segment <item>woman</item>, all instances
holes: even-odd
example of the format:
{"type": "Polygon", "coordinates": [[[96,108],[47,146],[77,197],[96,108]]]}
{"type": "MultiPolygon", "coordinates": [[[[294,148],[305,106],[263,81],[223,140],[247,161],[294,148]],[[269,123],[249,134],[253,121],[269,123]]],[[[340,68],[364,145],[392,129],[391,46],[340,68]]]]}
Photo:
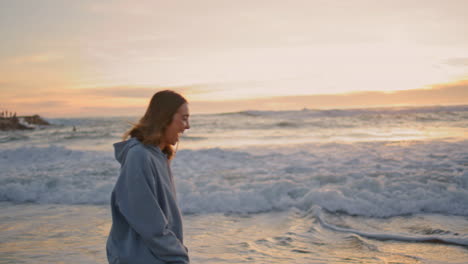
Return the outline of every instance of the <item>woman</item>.
{"type": "Polygon", "coordinates": [[[176,92],[166,90],[157,92],[152,98],[144,116],[122,137],[125,141],[114,144],[116,158],[121,165],[121,172],[111,196],[112,226],[107,242],[107,254],[109,263],[115,264],[130,263],[140,263],[144,264],[157,263],[189,263],[188,252],[183,243],[183,231],[181,214],[177,205],[175,189],[169,162],[174,155],[173,146],[178,142],[180,134],[189,128],[189,112],[186,99],[176,92]]]}

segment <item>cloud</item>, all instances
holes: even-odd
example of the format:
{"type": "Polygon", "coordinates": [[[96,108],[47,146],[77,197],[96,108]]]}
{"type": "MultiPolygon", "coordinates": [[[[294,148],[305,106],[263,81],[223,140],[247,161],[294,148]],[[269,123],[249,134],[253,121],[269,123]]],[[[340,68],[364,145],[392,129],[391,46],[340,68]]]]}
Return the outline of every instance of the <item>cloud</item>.
{"type": "Polygon", "coordinates": [[[49,100],[19,99],[12,100],[6,101],[1,103],[1,109],[3,109],[16,112],[20,115],[29,115],[38,114],[42,115],[46,113],[48,114],[45,116],[49,116],[56,115],[62,113],[63,109],[69,109],[71,108],[68,101],[62,100],[49,100]]]}
{"type": "Polygon", "coordinates": [[[62,59],[63,57],[64,56],[54,53],[38,53],[40,54],[36,54],[24,56],[19,56],[11,58],[8,60],[6,60],[10,63],[15,64],[34,64],[45,63],[62,59]]]}
{"type": "Polygon", "coordinates": [[[440,84],[436,84],[431,86],[432,89],[439,90],[449,90],[447,89],[455,90],[459,90],[463,91],[468,92],[468,79],[464,80],[462,80],[455,82],[440,84]]]}
{"type": "Polygon", "coordinates": [[[141,86],[122,86],[100,87],[88,88],[74,89],[72,94],[79,95],[85,95],[89,97],[97,96],[97,97],[120,98],[149,98],[158,91],[165,90],[172,90],[183,94],[186,96],[201,94],[211,92],[216,89],[214,84],[193,84],[195,85],[175,86],[155,86],[151,87],[141,86]]]}
{"type": "Polygon", "coordinates": [[[119,107],[118,106],[102,107],[80,107],[80,112],[83,113],[87,113],[95,116],[95,112],[105,116],[135,116],[138,114],[143,114],[145,110],[146,104],[141,106],[119,107]]]}
{"type": "Polygon", "coordinates": [[[392,92],[360,92],[345,94],[313,95],[303,96],[289,96],[265,98],[245,100],[211,101],[195,101],[190,103],[192,107],[192,111],[200,113],[229,112],[248,110],[295,110],[304,108],[315,109],[346,108],[365,108],[369,107],[402,106],[449,105],[468,104],[468,80],[458,81],[460,82],[434,85],[429,89],[417,89],[392,92]]]}
{"type": "Polygon", "coordinates": [[[4,81],[0,80],[0,89],[4,89],[8,86],[11,85],[11,82],[4,81]]]}
{"type": "Polygon", "coordinates": [[[151,96],[157,89],[152,88],[140,87],[101,87],[97,88],[87,88],[83,89],[75,90],[75,93],[84,95],[93,96],[105,97],[114,98],[147,98],[151,96]]]}
{"type": "Polygon", "coordinates": [[[468,66],[468,57],[460,57],[458,58],[452,58],[445,61],[445,64],[452,66],[468,66]]]}
{"type": "Polygon", "coordinates": [[[419,89],[390,92],[359,92],[344,94],[285,96],[267,98],[217,101],[197,100],[195,95],[191,99],[188,95],[207,92],[215,88],[216,84],[162,87],[151,88],[147,87],[104,87],[49,91],[43,95],[33,94],[10,98],[2,103],[2,107],[23,114],[40,114],[47,117],[58,116],[68,117],[77,116],[139,116],[143,113],[151,96],[157,91],[165,89],[175,90],[187,96],[192,113],[209,113],[232,112],[247,110],[296,110],[304,108],[315,109],[346,108],[358,108],[396,106],[454,105],[468,104],[468,80],[463,80],[458,82],[434,85],[426,89],[419,89]]]}
{"type": "Polygon", "coordinates": [[[69,105],[70,104],[66,101],[56,100],[46,100],[48,101],[30,102],[22,102],[20,101],[15,103],[19,103],[24,107],[26,107],[31,109],[44,108],[51,108],[64,107],[69,105]]]}
{"type": "Polygon", "coordinates": [[[49,88],[35,88],[34,85],[13,84],[9,82],[4,82],[0,81],[0,99],[3,105],[9,105],[10,108],[33,109],[38,109],[56,107],[60,108],[68,106],[71,107],[78,105],[86,105],[90,106],[96,104],[96,102],[109,106],[114,103],[119,104],[125,107],[125,104],[138,104],[142,102],[147,102],[157,91],[166,90],[173,90],[182,94],[190,100],[190,97],[195,95],[209,92],[214,88],[208,85],[167,86],[156,86],[152,87],[136,86],[117,86],[105,87],[83,88],[49,88]]]}
{"type": "Polygon", "coordinates": [[[150,1],[140,1],[137,3],[130,1],[115,1],[110,3],[102,2],[93,2],[84,7],[89,12],[94,13],[102,15],[112,13],[128,15],[149,15],[153,14],[153,9],[150,7],[154,7],[155,4],[150,1]]]}

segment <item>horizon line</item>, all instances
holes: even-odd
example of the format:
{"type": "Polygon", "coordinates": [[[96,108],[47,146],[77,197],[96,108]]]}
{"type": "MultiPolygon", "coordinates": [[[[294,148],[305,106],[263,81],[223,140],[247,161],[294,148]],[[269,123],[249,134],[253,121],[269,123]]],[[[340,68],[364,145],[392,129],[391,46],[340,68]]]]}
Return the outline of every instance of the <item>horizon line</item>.
{"type": "MultiPolygon", "coordinates": [[[[468,103],[466,104],[444,104],[422,105],[389,105],[362,107],[354,107],[332,108],[309,108],[305,107],[301,109],[268,110],[250,109],[238,111],[223,112],[203,113],[199,113],[191,114],[191,116],[197,116],[220,115],[227,115],[250,112],[290,112],[313,111],[325,111],[342,110],[346,111],[361,110],[382,110],[389,109],[400,110],[413,109],[436,108],[458,108],[467,107],[468,111],[468,103]]],[[[42,115],[36,114],[27,115],[18,116],[16,117],[21,117],[38,115],[43,118],[50,119],[77,119],[81,118],[85,119],[87,118],[91,119],[96,118],[112,118],[135,117],[140,117],[140,115],[117,115],[87,116],[65,116],[49,117],[42,115]]]]}

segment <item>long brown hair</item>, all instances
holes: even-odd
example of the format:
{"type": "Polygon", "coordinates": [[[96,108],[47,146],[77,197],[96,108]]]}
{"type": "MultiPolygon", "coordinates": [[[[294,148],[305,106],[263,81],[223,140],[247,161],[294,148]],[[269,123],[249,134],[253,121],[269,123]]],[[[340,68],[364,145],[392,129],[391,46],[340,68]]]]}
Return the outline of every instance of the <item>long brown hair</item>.
{"type": "MultiPolygon", "coordinates": [[[[145,113],[138,123],[133,125],[133,127],[123,135],[123,140],[134,137],[144,144],[158,146],[159,145],[167,127],[172,121],[174,115],[180,106],[188,102],[182,95],[170,90],[163,90],[165,91],[160,91],[154,94],[145,113]]],[[[169,160],[174,156],[174,150],[172,146],[168,145],[162,150],[167,156],[169,160]]]]}

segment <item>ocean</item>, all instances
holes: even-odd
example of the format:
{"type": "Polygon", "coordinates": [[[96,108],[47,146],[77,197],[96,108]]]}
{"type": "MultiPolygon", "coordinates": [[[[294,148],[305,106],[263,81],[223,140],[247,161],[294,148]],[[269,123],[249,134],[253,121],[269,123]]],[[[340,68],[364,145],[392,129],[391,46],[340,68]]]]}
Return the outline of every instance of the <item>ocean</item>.
{"type": "MultiPolygon", "coordinates": [[[[251,111],[191,116],[191,127],[182,138],[172,165],[180,207],[184,216],[185,243],[193,263],[468,263],[468,105],[455,106],[403,107],[364,109],[277,111],[251,111]]],[[[110,194],[119,173],[119,165],[114,159],[112,146],[137,119],[133,117],[97,118],[49,118],[50,126],[37,127],[34,131],[0,131],[0,263],[106,263],[105,244],[111,223],[110,194]]]]}

